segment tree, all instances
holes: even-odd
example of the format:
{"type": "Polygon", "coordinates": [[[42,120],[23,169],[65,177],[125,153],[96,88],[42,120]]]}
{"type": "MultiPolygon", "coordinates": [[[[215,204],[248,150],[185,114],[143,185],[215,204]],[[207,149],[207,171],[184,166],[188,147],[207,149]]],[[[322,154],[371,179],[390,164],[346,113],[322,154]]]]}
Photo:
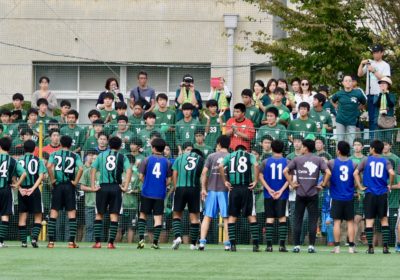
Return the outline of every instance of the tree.
{"type": "Polygon", "coordinates": [[[358,65],[363,55],[368,49],[372,42],[369,29],[359,23],[364,17],[363,13],[365,6],[364,0],[341,1],[333,0],[291,0],[293,8],[288,7],[279,0],[244,0],[250,3],[257,5],[261,11],[280,18],[279,25],[287,33],[287,37],[274,40],[265,36],[264,32],[258,31],[259,38],[252,41],[251,45],[255,52],[261,54],[270,54],[274,64],[290,76],[306,77],[316,84],[323,84],[336,85],[339,73],[355,73],[358,65]]]}

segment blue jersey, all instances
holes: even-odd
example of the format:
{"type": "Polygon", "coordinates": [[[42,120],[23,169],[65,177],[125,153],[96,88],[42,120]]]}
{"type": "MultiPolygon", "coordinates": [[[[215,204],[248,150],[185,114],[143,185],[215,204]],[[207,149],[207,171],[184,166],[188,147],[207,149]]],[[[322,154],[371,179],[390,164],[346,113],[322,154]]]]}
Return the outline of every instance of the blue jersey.
{"type": "Polygon", "coordinates": [[[388,170],[389,170],[388,166],[392,167],[390,163],[386,158],[380,157],[370,156],[360,164],[359,171],[363,173],[363,183],[366,188],[365,193],[371,193],[375,195],[380,195],[384,194],[388,192],[388,184],[389,174],[388,170]]]}
{"type": "Polygon", "coordinates": [[[148,198],[159,199],[165,199],[167,186],[166,183],[167,178],[171,176],[171,166],[167,158],[159,156],[152,155],[142,161],[139,171],[145,176],[142,188],[141,195],[148,198]]]}
{"type": "MultiPolygon", "coordinates": [[[[275,191],[279,191],[283,187],[286,182],[286,179],[283,174],[283,170],[286,168],[288,160],[285,158],[279,158],[271,157],[262,161],[261,170],[263,173],[264,179],[270,188],[275,191]]],[[[288,187],[282,194],[280,198],[281,200],[288,199],[289,193],[288,187]]],[[[272,198],[268,192],[264,187],[264,198],[272,198]]]]}
{"type": "Polygon", "coordinates": [[[335,159],[333,162],[333,167],[329,166],[331,168],[332,174],[330,181],[330,194],[332,199],[342,201],[348,201],[353,199],[354,191],[354,165],[353,160],[349,159],[345,161],[341,161],[340,159],[335,159]]]}

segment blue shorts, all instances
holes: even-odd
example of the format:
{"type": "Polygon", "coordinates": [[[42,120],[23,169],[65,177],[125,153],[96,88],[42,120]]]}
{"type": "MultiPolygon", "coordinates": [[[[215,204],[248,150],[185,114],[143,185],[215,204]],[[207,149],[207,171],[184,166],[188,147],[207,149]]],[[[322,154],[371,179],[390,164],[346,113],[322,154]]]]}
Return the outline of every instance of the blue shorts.
{"type": "Polygon", "coordinates": [[[219,210],[220,215],[224,218],[228,218],[228,192],[223,192],[209,191],[206,199],[205,204],[204,215],[212,218],[216,218],[219,210]]]}

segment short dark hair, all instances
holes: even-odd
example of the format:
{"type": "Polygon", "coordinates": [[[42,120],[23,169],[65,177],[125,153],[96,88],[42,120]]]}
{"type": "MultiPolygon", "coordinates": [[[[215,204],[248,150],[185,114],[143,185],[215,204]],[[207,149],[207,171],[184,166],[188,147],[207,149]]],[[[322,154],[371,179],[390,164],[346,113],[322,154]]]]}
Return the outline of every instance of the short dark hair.
{"type": "Polygon", "coordinates": [[[104,125],[104,121],[103,120],[99,118],[100,119],[98,119],[92,122],[94,123],[91,124],[96,125],[104,125]]]}
{"type": "Polygon", "coordinates": [[[19,93],[15,93],[12,97],[13,102],[15,100],[17,100],[24,101],[24,97],[23,94],[19,93]]]}
{"type": "Polygon", "coordinates": [[[108,141],[109,137],[105,132],[99,132],[98,134],[98,138],[102,137],[100,136],[105,136],[107,139],[108,141]]]}
{"type": "Polygon", "coordinates": [[[20,135],[22,136],[26,135],[30,135],[32,136],[34,134],[32,129],[28,127],[25,127],[21,129],[20,135]]]}
{"type": "Polygon", "coordinates": [[[59,133],[61,132],[57,129],[51,129],[48,134],[49,134],[50,138],[51,137],[53,133],[59,133]]]}
{"type": "Polygon", "coordinates": [[[41,76],[38,81],[40,85],[40,82],[41,84],[42,80],[46,80],[48,84],[49,82],[50,84],[50,79],[46,76],[41,76]]]}
{"type": "Polygon", "coordinates": [[[235,151],[237,151],[241,150],[246,151],[247,150],[245,146],[243,145],[238,145],[237,147],[236,145],[235,151]]]}
{"type": "Polygon", "coordinates": [[[273,140],[271,144],[272,151],[279,154],[283,153],[285,145],[283,141],[279,140],[273,140]]]}
{"type": "Polygon", "coordinates": [[[349,156],[350,154],[350,152],[351,148],[349,143],[345,141],[339,141],[338,144],[337,148],[341,155],[345,156],[349,156]]]}
{"type": "Polygon", "coordinates": [[[135,145],[142,147],[143,146],[143,142],[140,138],[136,137],[135,137],[131,139],[130,144],[131,146],[132,144],[135,145]]]}
{"type": "Polygon", "coordinates": [[[243,113],[247,112],[246,111],[246,106],[242,103],[238,103],[234,105],[234,109],[239,110],[243,113]]]}
{"type": "Polygon", "coordinates": [[[128,123],[128,117],[124,115],[121,115],[116,118],[117,123],[120,121],[126,121],[124,122],[128,123]]]}
{"type": "Polygon", "coordinates": [[[213,99],[209,99],[211,100],[208,100],[206,104],[206,108],[213,107],[218,107],[218,103],[217,100],[213,99]]]}
{"type": "Polygon", "coordinates": [[[98,118],[101,118],[101,115],[99,111],[95,109],[91,109],[93,110],[90,110],[88,114],[88,118],[92,117],[94,115],[98,116],[98,118]]]}
{"type": "Polygon", "coordinates": [[[8,137],[3,137],[1,138],[0,139],[0,145],[1,149],[7,152],[9,152],[12,144],[12,140],[8,137]]]}
{"type": "Polygon", "coordinates": [[[67,135],[63,135],[60,140],[61,146],[69,149],[72,145],[72,143],[73,141],[71,137],[67,135]]]}
{"type": "Polygon", "coordinates": [[[285,83],[286,87],[286,88],[283,89],[286,91],[288,90],[288,84],[287,80],[283,78],[279,78],[278,80],[278,84],[279,82],[284,83],[285,83]]]}
{"type": "Polygon", "coordinates": [[[25,153],[33,153],[35,149],[36,146],[34,141],[32,140],[28,140],[26,141],[25,141],[23,146],[25,153]]]}
{"type": "Polygon", "coordinates": [[[273,113],[277,118],[279,115],[279,110],[275,107],[270,107],[266,110],[265,114],[267,115],[269,113],[273,113]]]}
{"type": "Polygon", "coordinates": [[[110,147],[110,149],[118,150],[120,149],[122,145],[122,141],[121,138],[117,137],[118,136],[112,136],[114,137],[110,137],[108,143],[110,147]]]}
{"type": "Polygon", "coordinates": [[[162,99],[168,101],[169,100],[168,96],[164,93],[159,93],[156,98],[156,102],[157,101],[160,99],[162,99]]]}
{"type": "Polygon", "coordinates": [[[355,138],[353,141],[353,146],[355,142],[356,144],[356,142],[361,144],[364,145],[364,142],[362,138],[355,138]]]}
{"type": "Polygon", "coordinates": [[[305,139],[302,141],[302,145],[307,148],[308,152],[313,153],[315,150],[315,141],[310,139],[305,139]]]}
{"type": "Polygon", "coordinates": [[[150,135],[150,139],[154,137],[159,138],[161,138],[161,133],[158,131],[155,130],[151,132],[150,135]]]}
{"type": "Polygon", "coordinates": [[[375,152],[375,153],[380,154],[382,154],[384,147],[384,143],[381,141],[376,139],[374,140],[370,143],[370,148],[373,148],[375,152]]]}
{"type": "Polygon", "coordinates": [[[199,134],[204,136],[205,134],[205,129],[201,127],[198,127],[195,131],[194,135],[198,135],[199,134]]]}
{"type": "Polygon", "coordinates": [[[45,104],[47,106],[48,106],[48,102],[47,99],[43,98],[39,98],[36,103],[36,104],[39,108],[40,105],[45,104]]]}
{"type": "Polygon", "coordinates": [[[142,70],[138,72],[137,77],[138,79],[140,75],[142,75],[146,76],[146,79],[148,77],[148,73],[146,71],[142,70]]]}
{"type": "Polygon", "coordinates": [[[272,142],[273,140],[274,142],[274,139],[271,135],[267,134],[263,136],[262,135],[261,142],[262,144],[264,140],[268,140],[272,142]]]}
{"type": "Polygon", "coordinates": [[[182,106],[182,110],[194,110],[194,106],[190,103],[184,103],[182,106]]]}
{"type": "Polygon", "coordinates": [[[67,107],[71,108],[71,104],[70,101],[66,100],[62,100],[60,103],[60,107],[69,106],[67,107]]]}
{"type": "Polygon", "coordinates": [[[111,82],[115,81],[117,85],[118,89],[119,88],[119,84],[117,80],[118,79],[113,78],[109,78],[106,80],[105,87],[107,90],[110,90],[110,86],[111,82]]]}
{"type": "Polygon", "coordinates": [[[310,107],[309,103],[305,102],[301,102],[299,105],[299,110],[301,108],[305,108],[309,111],[310,111],[310,107]]]}
{"type": "Polygon", "coordinates": [[[156,138],[151,141],[151,146],[156,149],[156,151],[160,153],[164,152],[164,151],[166,144],[165,140],[161,138],[156,138]]]}
{"type": "Polygon", "coordinates": [[[109,99],[114,100],[114,94],[110,92],[106,92],[103,97],[103,101],[105,99],[109,99]]]}
{"type": "Polygon", "coordinates": [[[276,87],[275,92],[274,90],[274,94],[280,94],[284,96],[285,94],[285,90],[284,89],[280,87],[276,87]]]}
{"type": "Polygon", "coordinates": [[[146,120],[149,118],[157,119],[156,118],[156,114],[153,112],[147,112],[143,115],[143,119],[146,120]]]}
{"type": "Polygon", "coordinates": [[[222,147],[221,148],[229,149],[230,143],[230,137],[226,135],[221,135],[217,138],[216,143],[218,144],[222,147]]]}
{"type": "Polygon", "coordinates": [[[247,96],[251,98],[252,98],[253,94],[253,91],[250,89],[243,89],[241,93],[241,96],[247,96]]]}
{"type": "Polygon", "coordinates": [[[316,93],[318,94],[315,94],[313,98],[317,100],[318,100],[319,104],[320,102],[322,106],[324,105],[326,101],[326,97],[325,95],[321,93],[316,93]]]}
{"type": "Polygon", "coordinates": [[[193,147],[193,143],[189,141],[185,142],[184,142],[182,146],[182,150],[184,150],[189,147],[193,147]]]}
{"type": "Polygon", "coordinates": [[[294,82],[296,82],[301,83],[301,82],[300,78],[296,77],[291,80],[291,84],[292,86],[294,82]]]}
{"type": "Polygon", "coordinates": [[[76,118],[77,120],[79,118],[79,114],[76,110],[72,109],[68,111],[67,116],[70,115],[74,115],[76,118]]]}
{"type": "Polygon", "coordinates": [[[124,102],[118,102],[116,103],[115,104],[115,110],[123,109],[127,110],[127,104],[124,102]]]}
{"type": "Polygon", "coordinates": [[[0,115],[6,115],[10,117],[11,117],[12,114],[10,110],[6,109],[2,109],[0,112],[0,115]]]}

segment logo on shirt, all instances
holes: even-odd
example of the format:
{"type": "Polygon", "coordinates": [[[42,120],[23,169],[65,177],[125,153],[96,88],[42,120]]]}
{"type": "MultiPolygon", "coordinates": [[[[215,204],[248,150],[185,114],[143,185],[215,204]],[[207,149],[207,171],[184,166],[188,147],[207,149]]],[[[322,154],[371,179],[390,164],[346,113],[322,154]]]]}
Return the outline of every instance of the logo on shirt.
{"type": "Polygon", "coordinates": [[[321,116],[320,119],[322,121],[324,121],[325,120],[325,116],[321,116]]]}
{"type": "Polygon", "coordinates": [[[167,116],[168,121],[169,120],[171,120],[171,116],[172,117],[169,113],[167,116]]]}
{"type": "Polygon", "coordinates": [[[250,116],[252,117],[254,115],[254,111],[250,111],[250,116]]]}
{"type": "Polygon", "coordinates": [[[79,131],[76,131],[75,134],[75,136],[79,136],[79,131]]]}
{"type": "Polygon", "coordinates": [[[204,153],[207,154],[208,154],[208,149],[204,150],[204,153]]]}
{"type": "Polygon", "coordinates": [[[355,97],[351,97],[351,102],[353,103],[357,103],[357,98],[355,97]]]}
{"type": "Polygon", "coordinates": [[[309,130],[311,128],[311,124],[306,124],[306,126],[309,130]]]}
{"type": "Polygon", "coordinates": [[[310,161],[308,161],[304,163],[303,167],[307,169],[309,174],[310,177],[313,173],[315,173],[317,169],[317,165],[316,165],[312,162],[310,161]]]}

